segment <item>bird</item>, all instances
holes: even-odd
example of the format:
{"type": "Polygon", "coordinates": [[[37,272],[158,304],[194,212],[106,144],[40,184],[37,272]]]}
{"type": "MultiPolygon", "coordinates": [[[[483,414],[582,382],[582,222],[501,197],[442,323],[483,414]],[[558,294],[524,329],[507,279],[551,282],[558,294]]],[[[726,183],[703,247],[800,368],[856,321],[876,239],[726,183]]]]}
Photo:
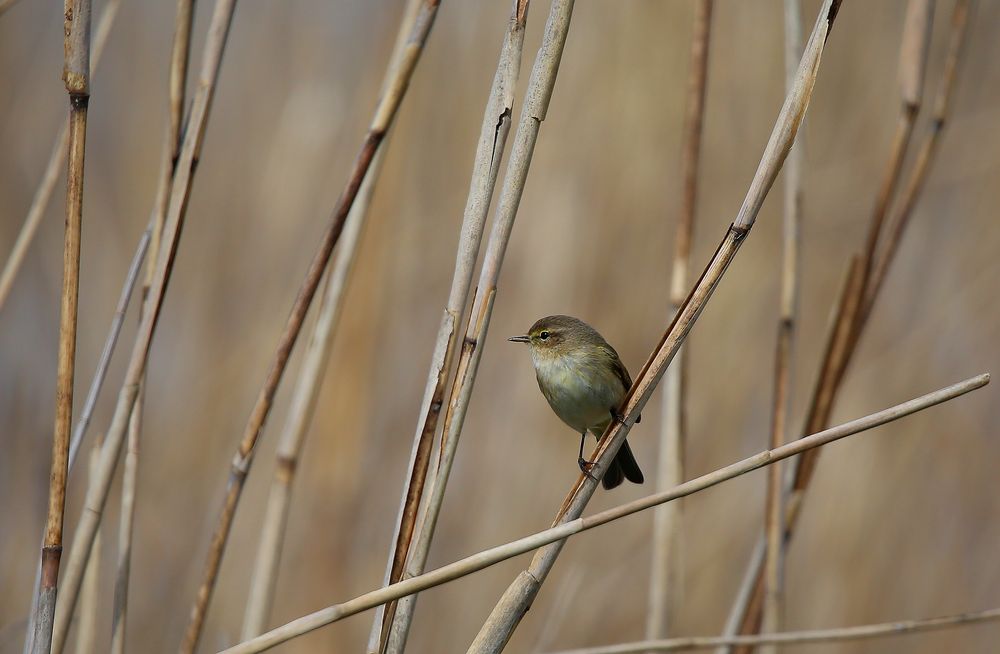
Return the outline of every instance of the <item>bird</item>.
{"type": "MultiPolygon", "coordinates": [[[[578,465],[586,475],[593,463],[584,458],[583,449],[588,431],[599,439],[612,420],[621,420],[619,409],[632,383],[629,373],[615,349],[592,327],[580,319],[564,315],[552,315],[537,320],[525,335],[509,337],[509,341],[528,345],[539,388],[552,409],[563,422],[581,435],[578,465]]],[[[609,490],[618,486],[626,479],[639,485],[644,482],[643,474],[626,439],[601,479],[603,487],[609,490]]]]}

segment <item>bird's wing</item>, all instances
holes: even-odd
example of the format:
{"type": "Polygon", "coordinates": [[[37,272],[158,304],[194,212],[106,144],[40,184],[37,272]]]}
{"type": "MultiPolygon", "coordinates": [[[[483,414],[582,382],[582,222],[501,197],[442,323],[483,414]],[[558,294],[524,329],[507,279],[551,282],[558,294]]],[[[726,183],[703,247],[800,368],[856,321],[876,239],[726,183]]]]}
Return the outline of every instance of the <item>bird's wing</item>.
{"type": "MultiPolygon", "coordinates": [[[[607,344],[606,347],[613,356],[611,357],[613,364],[613,370],[622,383],[624,388],[624,392],[627,393],[631,388],[633,382],[629,373],[614,348],[607,344]]],[[[641,421],[641,415],[637,417],[635,422],[638,423],[641,421]]]]}

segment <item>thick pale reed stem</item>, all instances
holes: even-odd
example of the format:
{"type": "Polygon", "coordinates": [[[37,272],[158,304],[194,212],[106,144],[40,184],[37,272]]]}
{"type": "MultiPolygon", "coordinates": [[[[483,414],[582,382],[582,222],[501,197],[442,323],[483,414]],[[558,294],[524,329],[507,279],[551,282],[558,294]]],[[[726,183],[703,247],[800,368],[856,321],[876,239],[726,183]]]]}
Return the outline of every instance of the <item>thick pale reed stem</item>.
{"type": "MultiPolygon", "coordinates": [[[[492,304],[505,251],[526,177],[520,173],[530,165],[534,138],[547,109],[549,95],[543,91],[554,83],[560,43],[546,36],[535,67],[545,65],[548,75],[531,74],[525,106],[512,147],[511,162],[506,173],[495,220],[485,255],[467,327],[462,342],[457,369],[445,415],[438,458],[428,466],[425,495],[411,539],[402,578],[420,575],[424,570],[462,430],[491,316],[492,304]]],[[[484,227],[511,123],[516,83],[519,75],[528,8],[527,0],[514,0],[496,71],[484,114],[467,202],[455,275],[467,289],[484,227]]],[[[392,616],[383,649],[389,654],[399,654],[404,650],[415,608],[416,597],[410,596],[386,608],[386,615],[392,616]]],[[[464,309],[465,297],[452,296],[449,310],[457,318],[464,309]]],[[[448,349],[454,350],[457,340],[448,332],[448,349]]],[[[369,652],[376,651],[370,642],[369,652]]]]}
{"type": "MultiPolygon", "coordinates": [[[[514,88],[520,63],[520,50],[528,7],[528,0],[517,0],[485,111],[460,233],[451,287],[436,339],[401,498],[384,579],[385,584],[399,581],[411,551],[430,466],[430,454],[442,406],[447,378],[454,356],[461,318],[464,313],[497,175],[510,128],[514,88]]],[[[395,616],[395,604],[377,609],[370,632],[366,651],[373,654],[384,651],[395,616]]]]}

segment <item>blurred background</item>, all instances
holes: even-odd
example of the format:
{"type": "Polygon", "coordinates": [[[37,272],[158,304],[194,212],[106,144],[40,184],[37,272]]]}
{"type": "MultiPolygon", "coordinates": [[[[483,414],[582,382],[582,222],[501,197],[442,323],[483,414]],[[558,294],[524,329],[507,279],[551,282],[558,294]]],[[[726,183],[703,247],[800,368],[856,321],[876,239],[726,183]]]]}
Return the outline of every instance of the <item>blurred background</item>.
{"type": "MultiPolygon", "coordinates": [[[[299,283],[367,126],[401,15],[402,1],[245,1],[238,6],[175,269],[151,355],[138,490],[129,633],[132,652],[171,652],[179,643],[200,574],[231,458],[299,283]]],[[[679,186],[680,140],[694,3],[678,0],[579,1],[548,117],[544,122],[502,274],[492,326],[430,561],[431,567],[547,526],[576,475],[576,437],[553,415],[537,389],[528,354],[505,340],[545,314],[569,313],[596,325],[635,373],[665,330],[679,186]]],[[[390,141],[318,408],[296,483],[272,626],[375,587],[381,580],[433,342],[446,297],[480,121],[509,12],[509,2],[444,2],[390,141]]],[[[1000,604],[1000,441],[1000,404],[991,388],[830,447],[823,454],[788,561],[787,629],[830,627],[985,609],[1000,604]]],[[[1000,372],[996,207],[1000,201],[1000,48],[994,34],[1000,2],[983,0],[972,15],[967,53],[939,156],[833,413],[835,423],[869,413],[984,371],[1000,372]]],[[[805,130],[803,282],[794,366],[792,427],[799,428],[819,361],[826,324],[848,256],[861,248],[898,112],[898,49],[906,1],[845,2],[825,55],[805,130]]],[[[174,3],[125,0],[93,84],[88,133],[78,348],[77,412],[89,384],[129,260],[152,207],[163,130],[174,3]]],[[[47,499],[54,403],[64,196],[62,180],[0,319],[0,649],[20,652],[47,499]]],[[[783,194],[773,191],[750,238],[690,337],[688,477],[757,452],[768,442],[783,194]]],[[[693,266],[700,271],[739,208],[783,98],[782,2],[719,0],[715,8],[693,266]]],[[[508,649],[523,652],[641,639],[644,632],[652,515],[647,512],[572,540],[508,649]]],[[[68,109],[62,81],[61,12],[51,3],[23,0],[0,20],[0,258],[6,259],[68,109]]],[[[683,604],[674,622],[675,635],[718,634],[763,519],[765,476],[760,471],[684,501],[683,604]]],[[[276,443],[299,358],[296,354],[283,384],[240,506],[202,642],[206,653],[237,641],[276,443]]],[[[412,652],[463,652],[502,591],[528,560],[524,556],[421,595],[409,647],[412,652]]],[[[889,639],[786,649],[791,652],[995,652],[1000,624],[889,639]]],[[[368,635],[371,612],[283,645],[281,652],[360,651],[368,635]]],[[[953,1],[937,2],[925,97],[913,149],[922,141],[941,72],[953,1]]],[[[108,424],[136,323],[131,313],[85,448],[108,424]]],[[[660,417],[658,394],[629,439],[648,476],[654,470],[660,417]]],[[[549,6],[536,0],[529,18],[515,119],[549,6]]],[[[104,522],[103,570],[114,567],[120,482],[116,481],[104,522]]],[[[88,475],[80,464],[71,477],[65,528],[72,543],[88,475]]],[[[593,512],[652,492],[649,482],[595,495],[593,512]]],[[[191,74],[196,77],[211,2],[198,3],[191,74]]],[[[102,648],[110,639],[112,575],[104,574],[102,586],[102,648]]],[[[802,3],[806,34],[820,3],[802,3]]]]}

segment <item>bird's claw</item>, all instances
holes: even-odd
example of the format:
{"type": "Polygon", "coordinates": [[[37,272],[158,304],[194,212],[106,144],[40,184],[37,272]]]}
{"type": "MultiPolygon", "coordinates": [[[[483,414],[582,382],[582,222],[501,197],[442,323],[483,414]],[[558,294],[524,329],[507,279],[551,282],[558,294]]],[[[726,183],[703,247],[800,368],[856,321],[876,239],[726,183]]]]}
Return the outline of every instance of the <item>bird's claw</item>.
{"type": "Polygon", "coordinates": [[[597,479],[590,471],[597,462],[595,461],[588,461],[582,457],[578,457],[578,465],[582,473],[591,479],[597,482],[597,479]]]}

